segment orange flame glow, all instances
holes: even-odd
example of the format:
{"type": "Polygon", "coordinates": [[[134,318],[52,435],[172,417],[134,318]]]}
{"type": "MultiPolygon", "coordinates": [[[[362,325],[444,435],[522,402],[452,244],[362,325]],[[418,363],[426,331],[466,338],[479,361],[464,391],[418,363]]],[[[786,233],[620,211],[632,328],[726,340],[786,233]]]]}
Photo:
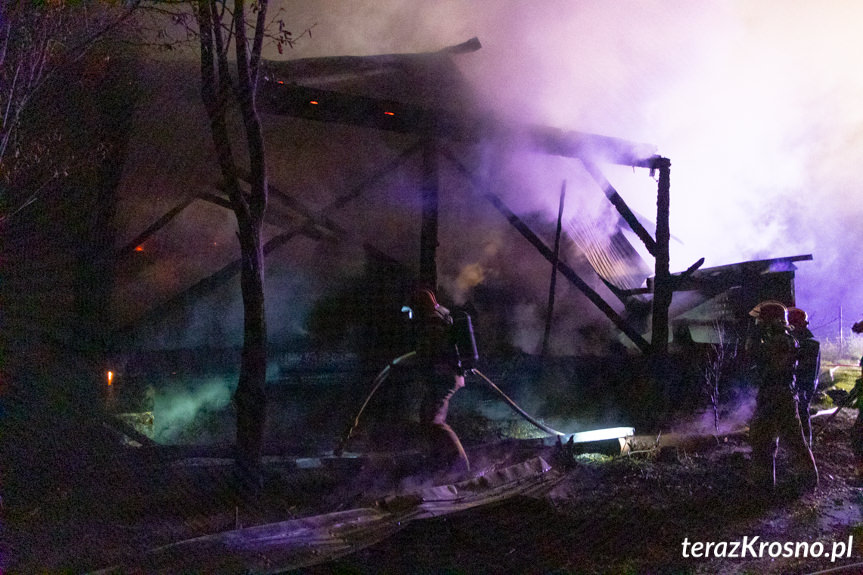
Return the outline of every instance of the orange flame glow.
{"type": "Polygon", "coordinates": [[[140,246],[136,246],[135,249],[136,252],[143,252],[144,250],[143,246],[139,245],[140,246]]]}
{"type": "Polygon", "coordinates": [[[108,386],[112,386],[114,374],[112,371],[108,371],[107,374],[107,384],[108,386]]]}

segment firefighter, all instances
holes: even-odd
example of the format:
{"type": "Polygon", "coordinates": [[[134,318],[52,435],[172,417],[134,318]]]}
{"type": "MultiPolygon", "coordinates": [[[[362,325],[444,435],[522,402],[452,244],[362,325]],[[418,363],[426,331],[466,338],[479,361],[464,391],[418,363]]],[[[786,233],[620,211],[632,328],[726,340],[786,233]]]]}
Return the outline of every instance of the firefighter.
{"type": "MultiPolygon", "coordinates": [[[[862,356],[860,362],[861,372],[861,376],[856,380],[855,387],[852,391],[856,395],[855,406],[858,410],[858,414],[851,431],[850,443],[856,459],[856,473],[859,478],[863,478],[863,358],[862,356]]],[[[863,333],[863,319],[852,326],[852,331],[858,334],[863,333]]]]}
{"type": "Polygon", "coordinates": [[[811,448],[812,440],[810,405],[818,387],[821,361],[820,344],[808,328],[808,314],[803,310],[795,307],[788,309],[788,321],[792,329],[792,334],[799,344],[796,378],[796,384],[798,399],[798,410],[804,437],[811,448]]]}
{"type": "Polygon", "coordinates": [[[753,360],[754,378],[758,386],[756,407],[750,426],[749,438],[752,451],[751,459],[753,479],[757,487],[771,490],[776,487],[775,461],[780,441],[789,452],[793,466],[800,472],[798,479],[802,487],[813,489],[818,485],[818,474],[814,458],[808,445],[804,438],[799,415],[795,383],[798,344],[789,332],[786,307],[779,302],[767,301],[760,304],[749,313],[756,318],[756,334],[748,346],[753,360]]]}
{"type": "Polygon", "coordinates": [[[454,472],[470,471],[469,460],[457,435],[447,423],[449,401],[457,391],[465,385],[457,348],[454,344],[452,333],[453,319],[448,309],[438,304],[434,292],[429,289],[418,289],[413,295],[411,305],[417,354],[416,377],[421,382],[424,396],[420,406],[420,421],[434,464],[454,472]]]}

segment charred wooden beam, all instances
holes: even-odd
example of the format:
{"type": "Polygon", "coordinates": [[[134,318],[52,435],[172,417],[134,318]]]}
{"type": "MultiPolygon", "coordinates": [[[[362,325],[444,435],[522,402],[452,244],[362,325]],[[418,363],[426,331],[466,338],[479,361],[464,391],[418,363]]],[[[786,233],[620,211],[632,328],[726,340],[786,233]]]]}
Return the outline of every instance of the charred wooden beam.
{"type": "Polygon", "coordinates": [[[440,137],[449,137],[459,140],[473,140],[478,129],[450,113],[440,110],[431,110],[395,101],[348,94],[322,89],[270,81],[263,81],[261,96],[262,111],[317,121],[345,124],[403,133],[410,133],[440,137]]]}
{"type": "Polygon", "coordinates": [[[470,53],[481,49],[481,43],[477,37],[474,37],[466,41],[452,46],[445,47],[438,52],[443,53],[447,53],[456,55],[461,54],[470,53]]]}
{"type": "MultiPolygon", "coordinates": [[[[446,149],[441,151],[470,182],[475,189],[499,211],[503,214],[514,228],[538,250],[540,254],[550,262],[554,262],[554,253],[529,227],[495,195],[485,190],[485,185],[446,149]]],[[[624,333],[641,351],[646,352],[650,346],[638,332],[630,325],[594,290],[565,262],[558,260],[556,269],[578,289],[624,333]]]]}
{"type": "Polygon", "coordinates": [[[116,252],[115,256],[118,260],[134,252],[136,248],[146,241],[150,237],[161,229],[193,202],[198,198],[195,196],[190,196],[165,213],[152,224],[125,246],[116,252]]]}
{"type": "MultiPolygon", "coordinates": [[[[271,203],[263,216],[266,223],[283,229],[287,229],[295,223],[287,221],[291,217],[280,212],[271,203]]],[[[302,227],[298,232],[316,240],[323,240],[328,238],[332,238],[332,231],[315,225],[312,219],[306,218],[302,227]]],[[[233,211],[233,206],[230,200],[225,197],[210,193],[202,193],[199,197],[203,200],[227,209],[233,211]]],[[[272,188],[270,185],[270,190],[272,193],[272,188]]]]}
{"type": "MultiPolygon", "coordinates": [[[[238,259],[230,263],[211,275],[201,280],[148,311],[141,317],[115,331],[115,337],[121,337],[130,333],[141,324],[160,319],[183,308],[190,303],[222,286],[240,272],[242,260],[238,259]]],[[[397,167],[419,149],[418,143],[413,145],[373,174],[355,186],[347,193],[331,202],[316,214],[315,221],[323,221],[327,215],[339,209],[351,201],[359,197],[365,189],[397,167]]],[[[298,235],[307,231],[313,223],[310,219],[305,222],[270,239],[262,248],[265,256],[282,246],[298,235]]]]}
{"type": "Polygon", "coordinates": [[[200,199],[211,203],[232,211],[233,211],[233,205],[229,199],[225,197],[215,194],[206,192],[199,195],[200,199]]]}
{"type": "Polygon", "coordinates": [[[694,263],[682,273],[674,277],[675,286],[681,282],[689,278],[694,273],[703,265],[705,261],[704,256],[694,263]]]}
{"type": "Polygon", "coordinates": [[[505,127],[496,130],[488,135],[503,135],[509,140],[523,138],[536,151],[560,156],[637,167],[650,168],[655,155],[655,146],[633,142],[618,138],[570,130],[565,130],[544,126],[525,126],[505,127]]]}
{"type": "Polygon", "coordinates": [[[656,242],[649,232],[645,229],[617,191],[607,179],[595,163],[583,156],[580,160],[587,172],[603,190],[606,196],[633,231],[641,240],[650,254],[656,257],[656,242]]]}
{"type": "MultiPolygon", "coordinates": [[[[597,273],[599,278],[609,291],[616,296],[621,303],[626,304],[627,302],[628,296],[637,294],[641,290],[625,290],[618,287],[597,273]]],[[[646,291],[640,293],[650,293],[652,292],[647,291],[646,291]]]]}
{"type": "MultiPolygon", "coordinates": [[[[325,214],[316,211],[294,196],[282,190],[269,181],[268,186],[270,195],[281,203],[321,229],[338,233],[345,233],[345,230],[329,217],[325,214]]],[[[250,179],[249,171],[240,170],[240,178],[248,183],[250,179]]]]}
{"type": "Polygon", "coordinates": [[[496,140],[538,152],[575,158],[587,158],[593,161],[648,168],[652,165],[655,154],[655,146],[601,135],[542,126],[507,124],[496,118],[442,109],[430,109],[401,102],[301,86],[270,78],[262,83],[260,102],[262,111],[316,121],[338,123],[404,133],[414,133],[430,138],[478,143],[487,140],[496,140]]]}

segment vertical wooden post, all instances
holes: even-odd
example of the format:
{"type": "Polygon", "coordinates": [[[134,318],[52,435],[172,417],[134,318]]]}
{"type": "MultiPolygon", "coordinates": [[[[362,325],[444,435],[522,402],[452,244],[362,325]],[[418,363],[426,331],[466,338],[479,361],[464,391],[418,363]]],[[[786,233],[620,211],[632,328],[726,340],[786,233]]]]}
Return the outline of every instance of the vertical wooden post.
{"type": "Polygon", "coordinates": [[[668,353],[669,312],[673,291],[673,286],[669,271],[670,261],[669,245],[670,241],[669,216],[670,200],[670,162],[667,158],[655,157],[651,166],[651,174],[659,171],[657,197],[657,212],[655,242],[655,272],[652,307],[652,330],[649,359],[651,378],[654,388],[654,397],[658,402],[656,406],[657,413],[661,419],[669,414],[671,402],[668,353]]]}
{"type": "Polygon", "coordinates": [[[566,187],[566,180],[564,180],[561,187],[559,203],[559,209],[556,232],[553,251],[551,276],[550,281],[547,312],[544,335],[541,350],[541,356],[545,357],[547,353],[550,335],[554,304],[558,261],[559,261],[560,239],[562,228],[562,218],[565,199],[566,187]]]}
{"type": "Polygon", "coordinates": [[[653,354],[661,363],[668,350],[669,318],[669,308],[671,303],[673,290],[669,271],[670,261],[669,245],[670,241],[669,216],[670,206],[670,161],[666,158],[658,157],[654,160],[651,170],[659,170],[657,198],[656,243],[655,277],[652,310],[652,328],[651,347],[653,354]]]}
{"type": "Polygon", "coordinates": [[[432,289],[437,289],[437,279],[436,252],[438,245],[438,210],[439,206],[438,187],[438,166],[437,149],[434,139],[428,138],[423,147],[421,195],[422,203],[422,215],[420,245],[420,265],[419,278],[421,284],[432,289]]]}

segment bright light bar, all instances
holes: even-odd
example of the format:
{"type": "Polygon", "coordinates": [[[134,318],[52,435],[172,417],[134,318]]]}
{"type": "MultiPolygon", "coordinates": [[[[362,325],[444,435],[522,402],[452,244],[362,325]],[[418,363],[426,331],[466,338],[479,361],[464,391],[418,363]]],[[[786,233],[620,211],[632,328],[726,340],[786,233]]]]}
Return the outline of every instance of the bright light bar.
{"type": "Polygon", "coordinates": [[[630,427],[616,427],[614,428],[609,428],[594,430],[579,432],[572,434],[572,441],[575,443],[581,443],[606,440],[615,439],[634,435],[634,428],[630,427]]]}

